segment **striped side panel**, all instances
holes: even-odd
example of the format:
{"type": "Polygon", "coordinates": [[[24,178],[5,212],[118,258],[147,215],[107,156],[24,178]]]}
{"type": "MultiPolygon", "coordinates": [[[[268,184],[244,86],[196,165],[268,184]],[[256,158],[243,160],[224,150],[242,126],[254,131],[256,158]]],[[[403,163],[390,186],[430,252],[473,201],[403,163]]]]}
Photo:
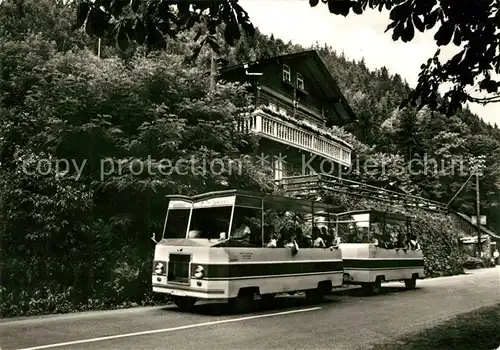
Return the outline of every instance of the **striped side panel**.
{"type": "Polygon", "coordinates": [[[343,259],[343,265],[345,269],[388,269],[411,268],[424,268],[424,259],[343,259]]]}
{"type": "Polygon", "coordinates": [[[313,275],[343,272],[343,262],[340,260],[332,260],[330,261],[310,261],[306,262],[302,261],[294,262],[244,263],[218,264],[202,264],[192,263],[191,268],[191,275],[194,275],[194,271],[198,265],[204,268],[204,279],[209,280],[227,280],[257,278],[266,278],[287,277],[309,275],[313,275]]]}

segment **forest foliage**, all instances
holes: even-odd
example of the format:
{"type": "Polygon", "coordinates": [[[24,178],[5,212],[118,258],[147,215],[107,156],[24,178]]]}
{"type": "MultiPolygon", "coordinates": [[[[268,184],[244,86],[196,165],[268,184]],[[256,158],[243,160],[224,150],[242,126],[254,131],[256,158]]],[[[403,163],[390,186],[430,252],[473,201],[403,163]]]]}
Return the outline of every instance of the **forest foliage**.
{"type": "MultiPolygon", "coordinates": [[[[194,41],[198,27],[183,32],[162,51],[147,51],[139,44],[123,51],[112,41],[102,40],[101,59],[96,56],[96,41],[81,31],[70,30],[75,9],[70,2],[47,0],[26,0],[22,18],[9,1],[0,5],[0,226],[2,286],[0,308],[3,316],[102,308],[154,302],[149,281],[153,246],[149,239],[152,232],[161,232],[165,213],[164,195],[175,193],[191,194],[229,187],[273,191],[270,171],[246,162],[244,155],[251,154],[258,146],[259,138],[237,132],[234,117],[252,109],[252,101],[244,86],[220,82],[213,93],[208,91],[209,46],[201,50],[195,62],[186,61],[197,47],[194,41]],[[178,174],[165,170],[159,159],[187,159],[185,166],[200,169],[199,159],[210,160],[224,159],[223,170],[216,173],[199,171],[178,174]]],[[[410,87],[400,77],[385,70],[369,71],[363,62],[353,62],[330,47],[316,46],[359,118],[353,124],[333,127],[332,131],[355,144],[356,158],[371,161],[380,172],[368,173],[362,169],[350,177],[380,186],[388,183],[412,194],[447,202],[466,180],[467,174],[398,174],[396,169],[414,159],[432,158],[461,161],[475,155],[485,154],[487,167],[481,180],[482,210],[494,230],[500,232],[499,197],[500,135],[499,127],[487,124],[466,109],[451,117],[427,110],[398,109],[400,99],[410,87]]],[[[227,46],[221,33],[218,38],[220,57],[232,64],[303,50],[300,46],[260,34],[257,29],[256,36],[227,46]]],[[[467,214],[474,214],[474,190],[469,184],[451,206],[467,214]]],[[[430,267],[433,275],[457,273],[457,267],[444,269],[433,263],[430,267]]],[[[443,257],[444,261],[459,264],[459,257],[443,257]]],[[[450,229],[444,233],[445,241],[454,234],[450,229]]],[[[441,219],[425,218],[439,223],[441,219]]]]}
{"type": "MultiPolygon", "coordinates": [[[[333,15],[362,15],[376,9],[380,12],[388,12],[389,22],[385,31],[391,32],[393,41],[411,42],[417,32],[427,32],[437,28],[434,37],[437,48],[435,54],[422,64],[417,85],[402,102],[401,106],[411,105],[420,108],[427,106],[451,116],[467,102],[487,103],[500,101],[499,89],[500,83],[495,75],[500,74],[500,64],[497,59],[500,39],[498,35],[500,11],[498,2],[493,0],[470,0],[455,2],[436,0],[321,0],[327,10],[333,15]],[[452,44],[459,51],[450,59],[442,64],[441,48],[452,44]],[[475,96],[470,87],[489,95],[485,97],[475,96]],[[447,91],[442,95],[438,92],[444,87],[447,91]]],[[[244,36],[254,37],[256,30],[248,14],[236,0],[199,1],[143,0],[79,0],[75,18],[75,28],[84,28],[88,34],[112,40],[123,49],[134,42],[151,48],[166,48],[168,40],[175,39],[180,32],[201,25],[196,38],[202,37],[200,47],[206,45],[218,52],[217,35],[218,29],[222,29],[223,43],[233,46],[244,36]]],[[[309,0],[309,7],[318,7],[319,0],[309,0]]],[[[22,2],[18,2],[20,12],[22,12],[22,2]]]]}

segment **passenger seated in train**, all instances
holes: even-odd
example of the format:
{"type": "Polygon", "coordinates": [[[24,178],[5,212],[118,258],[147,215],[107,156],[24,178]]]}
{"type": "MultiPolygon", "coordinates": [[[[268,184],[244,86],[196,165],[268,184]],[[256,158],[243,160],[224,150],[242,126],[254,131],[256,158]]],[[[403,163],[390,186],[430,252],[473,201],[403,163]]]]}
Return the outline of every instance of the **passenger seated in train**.
{"type": "Polygon", "coordinates": [[[317,226],[314,226],[312,232],[313,247],[316,248],[326,248],[326,246],[325,242],[322,237],[321,239],[320,232],[321,232],[317,226]]]}
{"type": "Polygon", "coordinates": [[[397,246],[398,248],[402,248],[406,249],[407,247],[406,243],[405,242],[405,237],[404,233],[400,232],[399,232],[397,236],[397,246]]]}
{"type": "Polygon", "coordinates": [[[268,248],[277,248],[277,239],[276,235],[272,235],[270,240],[268,244],[265,246],[268,248]]]}
{"type": "Polygon", "coordinates": [[[246,224],[248,223],[242,223],[234,232],[232,236],[232,238],[237,239],[241,239],[241,238],[249,236],[251,233],[250,227],[246,224]]]}
{"type": "Polygon", "coordinates": [[[287,241],[284,246],[286,248],[291,248],[292,254],[295,255],[299,250],[299,245],[297,242],[297,238],[296,234],[293,234],[287,241]]]}
{"type": "Polygon", "coordinates": [[[341,241],[340,237],[336,234],[335,233],[332,241],[330,245],[329,243],[329,246],[336,247],[338,247],[341,242],[341,241]]]}
{"type": "Polygon", "coordinates": [[[419,250],[421,249],[420,244],[419,244],[415,235],[413,235],[409,237],[409,241],[408,244],[410,249],[413,250],[419,250]]]}
{"type": "Polygon", "coordinates": [[[324,225],[321,229],[321,233],[320,237],[322,238],[326,245],[327,246],[331,246],[333,241],[333,239],[332,234],[328,232],[327,228],[324,225]]]}
{"type": "Polygon", "coordinates": [[[193,229],[188,232],[188,237],[186,238],[191,239],[193,239],[198,238],[201,234],[201,230],[195,229],[193,229]]]}

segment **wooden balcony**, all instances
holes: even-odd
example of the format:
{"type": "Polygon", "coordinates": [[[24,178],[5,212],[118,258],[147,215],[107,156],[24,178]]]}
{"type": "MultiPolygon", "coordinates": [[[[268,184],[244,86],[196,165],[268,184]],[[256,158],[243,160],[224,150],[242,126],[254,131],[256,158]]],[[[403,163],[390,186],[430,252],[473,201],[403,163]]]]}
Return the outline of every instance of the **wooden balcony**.
{"type": "Polygon", "coordinates": [[[351,149],[348,145],[330,138],[308,130],[285,120],[281,118],[270,114],[258,109],[249,116],[243,117],[239,120],[238,126],[239,130],[247,132],[254,132],[264,137],[320,156],[345,166],[351,166],[351,149]]]}

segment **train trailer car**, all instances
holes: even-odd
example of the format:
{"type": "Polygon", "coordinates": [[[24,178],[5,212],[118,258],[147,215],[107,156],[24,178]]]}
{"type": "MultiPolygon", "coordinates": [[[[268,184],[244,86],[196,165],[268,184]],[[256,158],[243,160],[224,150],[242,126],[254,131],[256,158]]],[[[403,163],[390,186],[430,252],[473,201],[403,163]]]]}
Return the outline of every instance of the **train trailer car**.
{"type": "Polygon", "coordinates": [[[375,294],[380,291],[382,282],[397,281],[404,281],[406,289],[414,289],[416,285],[416,280],[424,278],[424,260],[423,253],[411,231],[411,219],[405,215],[370,210],[341,213],[336,215],[336,228],[340,231],[340,235],[353,243],[340,243],[339,247],[342,253],[344,272],[344,283],[349,284],[361,285],[369,294],[375,294]]]}

